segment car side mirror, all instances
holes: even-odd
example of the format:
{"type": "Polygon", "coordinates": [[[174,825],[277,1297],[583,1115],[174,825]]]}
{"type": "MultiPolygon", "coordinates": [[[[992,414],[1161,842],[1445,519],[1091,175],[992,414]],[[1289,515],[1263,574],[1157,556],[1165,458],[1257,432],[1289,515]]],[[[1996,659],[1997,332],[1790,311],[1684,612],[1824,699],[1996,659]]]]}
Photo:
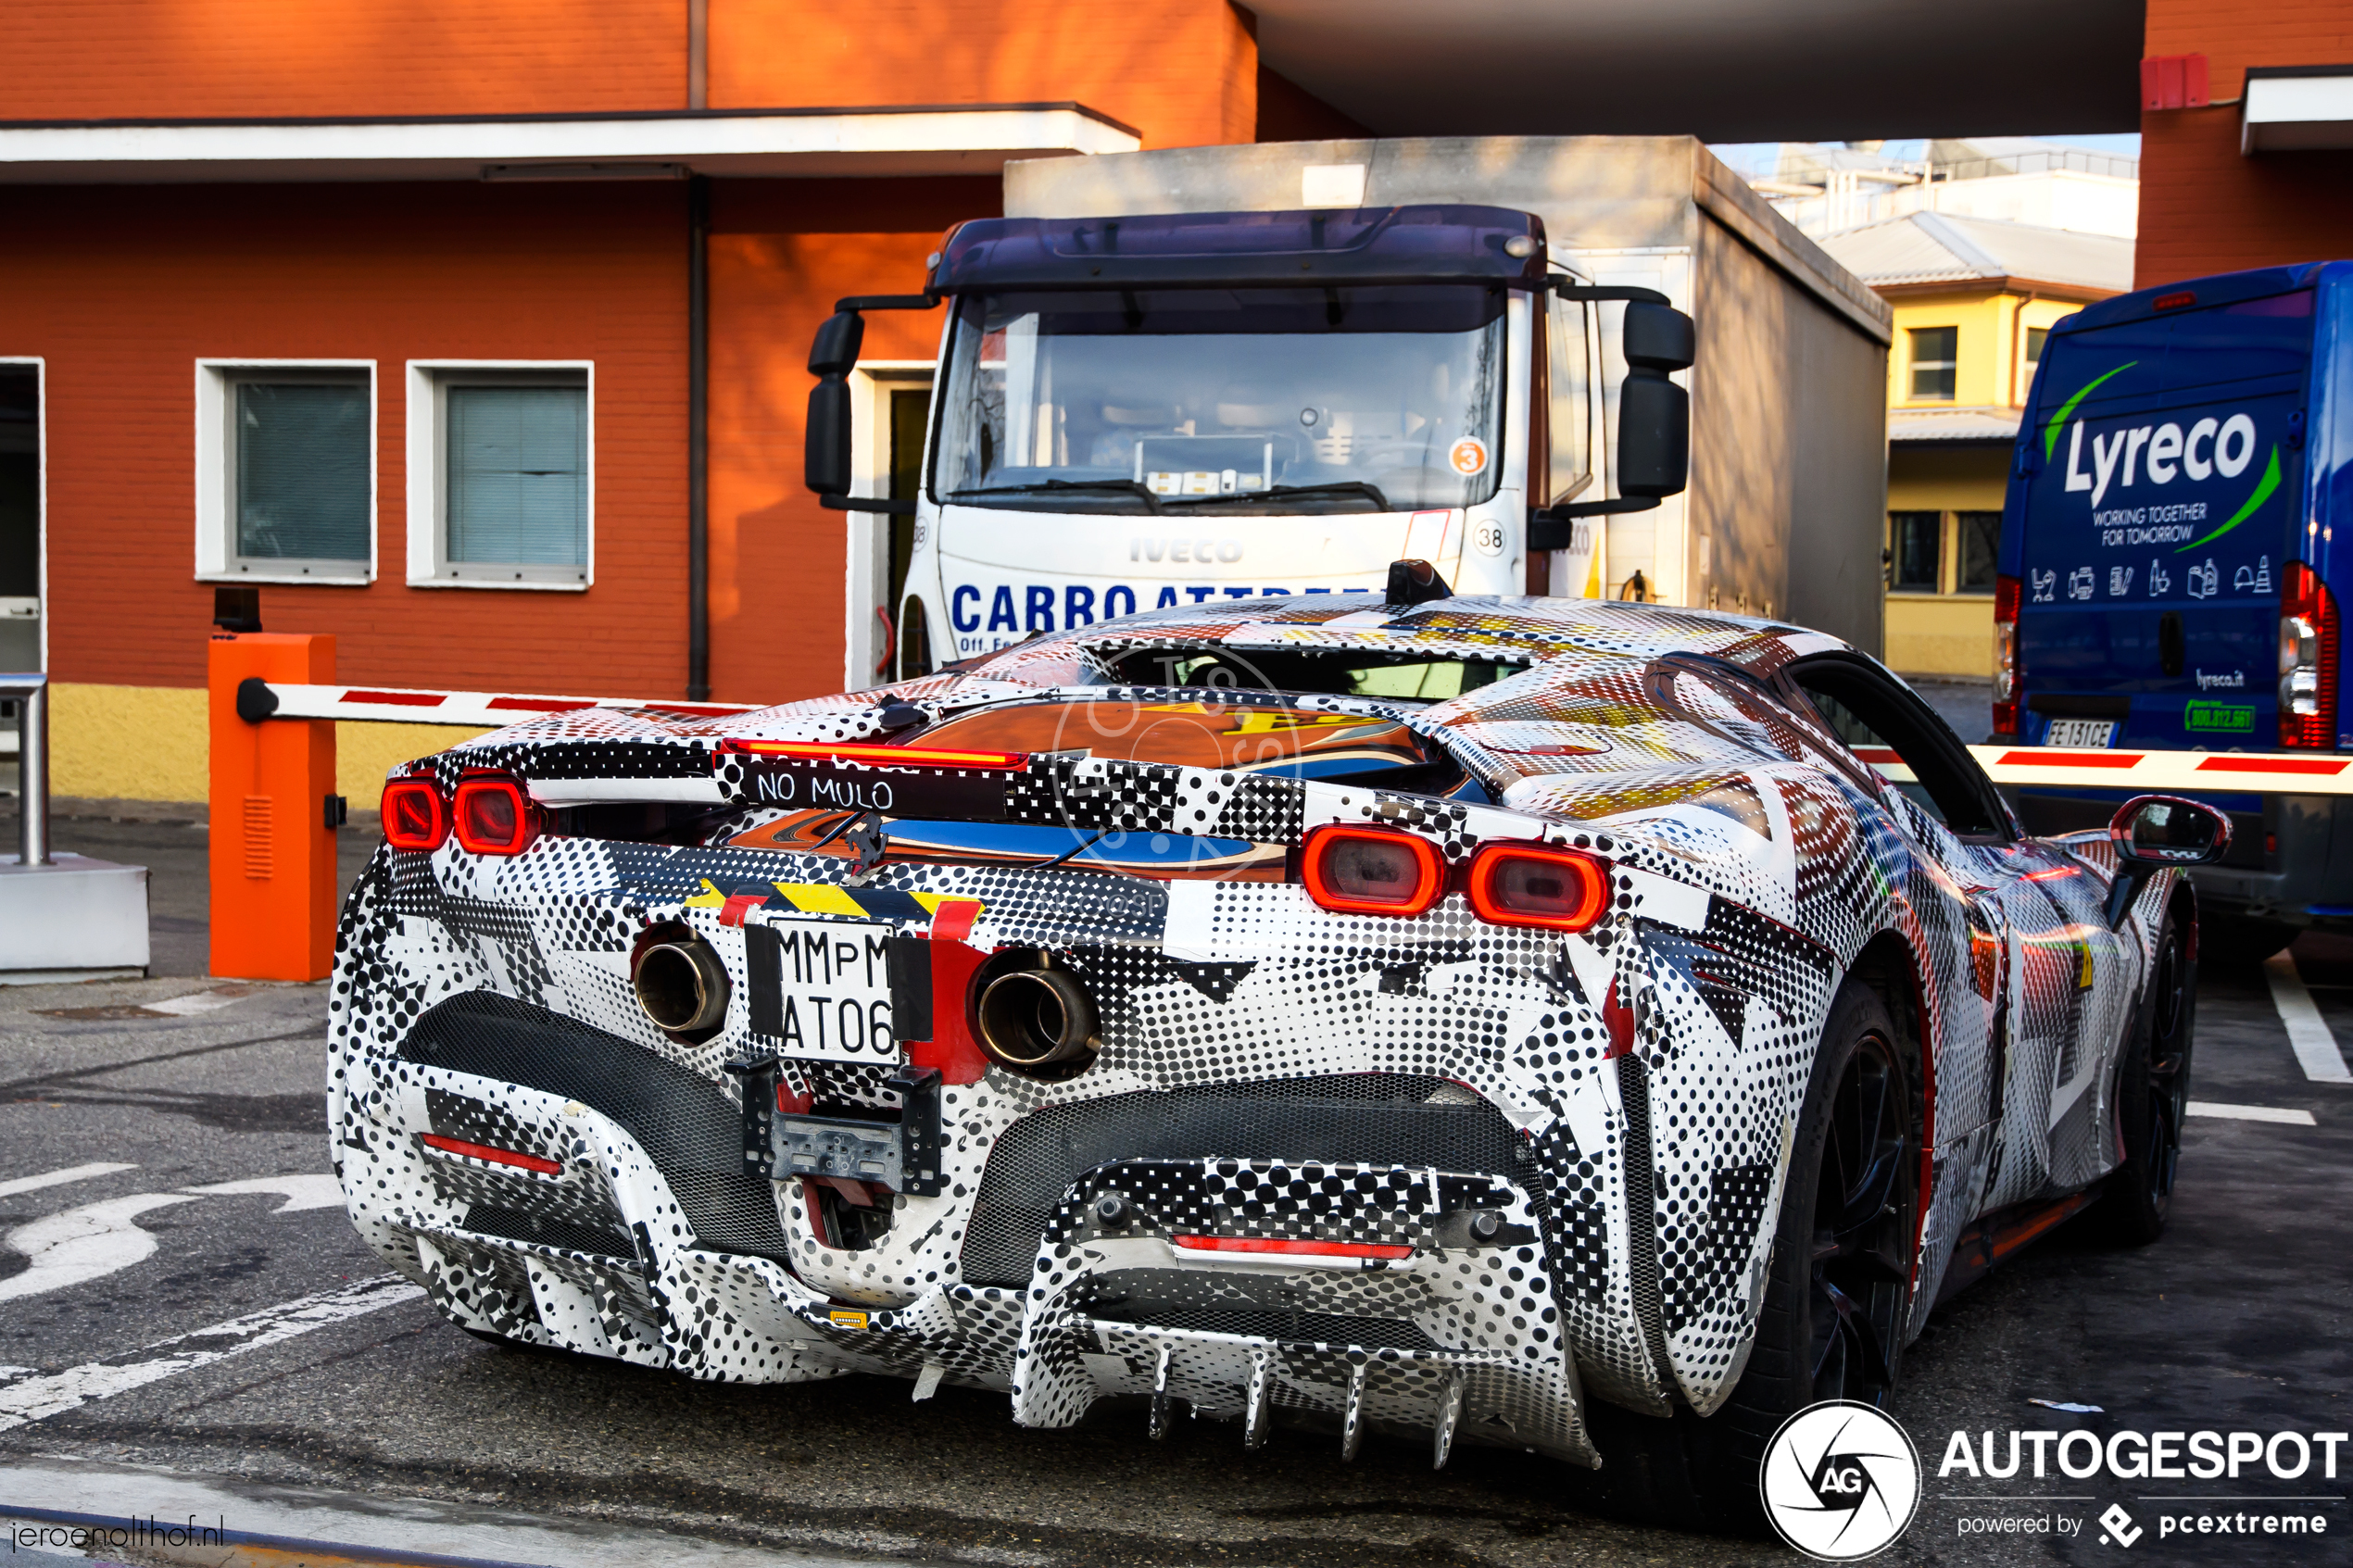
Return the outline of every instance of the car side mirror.
{"type": "Polygon", "coordinates": [[[2176,797],[2152,795],[2133,797],[2119,809],[2108,826],[2109,839],[2119,858],[2119,870],[2111,889],[2107,913],[2112,929],[2120,926],[2124,914],[2151,878],[2160,870],[2212,862],[2227,851],[2233,832],[2229,817],[2206,804],[2176,797]]]}

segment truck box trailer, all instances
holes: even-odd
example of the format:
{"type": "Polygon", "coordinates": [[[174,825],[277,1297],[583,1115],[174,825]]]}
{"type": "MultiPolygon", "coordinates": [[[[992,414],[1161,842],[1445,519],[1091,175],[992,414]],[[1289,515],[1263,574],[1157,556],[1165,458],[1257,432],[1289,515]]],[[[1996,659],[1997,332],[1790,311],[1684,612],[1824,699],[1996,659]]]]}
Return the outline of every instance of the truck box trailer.
{"type": "MultiPolygon", "coordinates": [[[[1627,597],[1736,610],[1822,629],[1875,652],[1881,646],[1886,307],[1691,137],[1371,139],[1183,149],[1009,164],[1004,217],[953,231],[917,295],[844,302],[863,308],[950,300],[920,482],[888,507],[905,521],[862,525],[854,561],[895,621],[900,676],[1110,614],[1220,596],[1381,591],[1392,559],[1426,558],[1458,592],[1627,597]],[[1689,390],[1689,488],[1627,472],[1620,415],[1629,386],[1667,374],[1689,390]],[[1694,319],[1696,364],[1673,371],[1627,363],[1626,312],[1676,306],[1694,319]],[[1520,270],[1439,250],[1510,243],[1520,270]],[[1531,214],[1527,233],[1466,214],[1531,214]]],[[[830,504],[883,508],[882,500],[836,495],[830,504]]]]}

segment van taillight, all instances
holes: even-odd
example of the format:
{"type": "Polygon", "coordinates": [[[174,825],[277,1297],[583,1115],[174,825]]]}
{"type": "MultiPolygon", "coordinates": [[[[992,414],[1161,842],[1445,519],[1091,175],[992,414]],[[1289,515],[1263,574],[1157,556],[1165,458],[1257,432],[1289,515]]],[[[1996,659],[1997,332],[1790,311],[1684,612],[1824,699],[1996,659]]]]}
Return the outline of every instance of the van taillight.
{"type": "Polygon", "coordinates": [[[510,856],[522,853],[533,841],[536,825],[530,800],[517,782],[506,777],[487,776],[464,779],[458,787],[453,807],[455,833],[461,847],[473,853],[490,856],[510,856]]]}
{"type": "Polygon", "coordinates": [[[2279,734],[2282,747],[2330,749],[2334,746],[2336,707],[2337,613],[2333,596],[2311,569],[2298,560],[2286,563],[2279,624],[2279,734]]]}
{"type": "Polygon", "coordinates": [[[2022,672],[2019,658],[2018,622],[2020,600],[2020,581],[2013,576],[1996,575],[1994,603],[1995,669],[1992,708],[1994,734],[2015,737],[2019,732],[2019,701],[2022,672]]]}
{"type": "Polygon", "coordinates": [[[430,777],[410,777],[389,781],[381,798],[381,821],[386,842],[396,849],[418,851],[436,850],[448,835],[449,817],[441,792],[430,777]]]}

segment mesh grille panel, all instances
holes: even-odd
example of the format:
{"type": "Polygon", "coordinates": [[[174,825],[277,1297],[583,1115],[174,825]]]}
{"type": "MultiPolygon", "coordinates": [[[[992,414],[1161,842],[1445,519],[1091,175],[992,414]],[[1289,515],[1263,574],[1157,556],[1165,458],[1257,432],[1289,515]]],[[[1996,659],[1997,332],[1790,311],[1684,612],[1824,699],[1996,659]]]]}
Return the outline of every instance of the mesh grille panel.
{"type": "Polygon", "coordinates": [[[601,1255],[627,1258],[635,1256],[635,1244],[627,1235],[571,1220],[537,1214],[502,1206],[476,1203],[469,1206],[463,1223],[465,1228],[482,1234],[601,1255]]]}
{"type": "Polygon", "coordinates": [[[1097,1309],[1089,1313],[1097,1322],[1125,1322],[1180,1331],[1227,1334],[1295,1343],[1317,1343],[1408,1350],[1428,1350],[1441,1348],[1410,1322],[1319,1313],[1243,1309],[1144,1309],[1130,1316],[1117,1309],[1097,1309]]]}
{"type": "Polygon", "coordinates": [[[576,1099],[617,1122],[642,1146],[669,1181],[698,1242],[720,1249],[785,1258],[787,1252],[768,1181],[743,1173],[742,1123],[737,1106],[717,1086],[649,1050],[574,1020],[493,993],[473,992],[451,997],[424,1013],[400,1047],[403,1059],[576,1099]]]}
{"type": "Polygon", "coordinates": [[[963,1277],[972,1284],[1019,1286],[1028,1282],[1041,1234],[1055,1206],[1076,1177],[1102,1163],[1129,1159],[1277,1158],[1303,1161],[1394,1164],[1501,1175],[1532,1190],[1536,1171],[1521,1140],[1500,1112],[1489,1103],[1432,1103],[1433,1096],[1463,1097],[1465,1090],[1433,1076],[1368,1073],[1149,1091],[1046,1108],[1018,1122],[1000,1137],[989,1157],[962,1255],[963,1277]]]}

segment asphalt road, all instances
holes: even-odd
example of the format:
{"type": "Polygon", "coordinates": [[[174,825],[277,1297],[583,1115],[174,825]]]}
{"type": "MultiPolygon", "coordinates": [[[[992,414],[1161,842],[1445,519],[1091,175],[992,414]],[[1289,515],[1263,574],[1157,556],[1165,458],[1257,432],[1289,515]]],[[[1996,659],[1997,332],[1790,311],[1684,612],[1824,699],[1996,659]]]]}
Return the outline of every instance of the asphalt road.
{"type": "MultiPolygon", "coordinates": [[[[1534,1457],[1466,1448],[1434,1475],[1424,1446],[1372,1444],[1348,1466],[1332,1440],[1287,1430],[1252,1455],[1232,1425],[1185,1422],[1162,1444],[1124,1409],[1071,1432],[1016,1429],[1000,1397],[948,1388],[917,1406],[904,1383],[863,1379],[779,1388],[702,1385],[610,1363],[501,1350],[449,1328],[413,1298],[384,1302],[381,1267],[322,1194],[322,988],[202,981],[201,828],[65,819],[60,847],[151,865],[158,911],[198,925],[158,939],[162,976],[140,983],[0,989],[0,1412],[32,1387],[83,1401],[0,1431],[0,1510],[39,1465],[94,1464],[90,1512],[137,1512],[165,1474],[371,1499],[408,1498],[837,1555],[1048,1564],[1723,1564],[1798,1561],[1777,1548],[1618,1524],[1581,1507],[1570,1473],[1534,1457]],[[27,1189],[11,1185],[90,1165],[121,1166],[27,1189]],[[258,1181],[278,1191],[193,1191],[258,1181]],[[77,1228],[100,1239],[46,1248],[77,1228]]],[[[2314,1127],[2200,1117],[2190,1122],[2172,1231],[2143,1250],[2108,1245],[2086,1214],[1941,1311],[1910,1354],[1896,1411],[1931,1468],[1919,1519],[1882,1562],[2343,1562],[2353,1478],[2219,1483],[1940,1479],[1935,1470],[1955,1430],[2346,1430],[2353,1425],[2353,1087],[2307,1082],[2259,970],[2202,976],[2195,1098],[2310,1111],[2314,1127]],[[2149,1495],[2312,1496],[2334,1538],[2159,1541],[2149,1495]],[[1961,1520],[2077,1519],[2082,1535],[1962,1536],[1961,1520]],[[2119,1500],[2148,1532],[2129,1553],[2100,1544],[2095,1515],[2119,1500]],[[2075,1415],[2029,1404],[2038,1399],[2102,1407],[2075,1415]]],[[[2325,1019],[2353,1042],[2353,946],[2305,945],[2298,960],[2325,1019]]],[[[575,1562],[623,1561],[585,1538],[575,1562]]]]}

